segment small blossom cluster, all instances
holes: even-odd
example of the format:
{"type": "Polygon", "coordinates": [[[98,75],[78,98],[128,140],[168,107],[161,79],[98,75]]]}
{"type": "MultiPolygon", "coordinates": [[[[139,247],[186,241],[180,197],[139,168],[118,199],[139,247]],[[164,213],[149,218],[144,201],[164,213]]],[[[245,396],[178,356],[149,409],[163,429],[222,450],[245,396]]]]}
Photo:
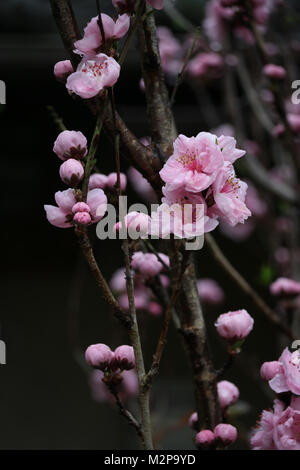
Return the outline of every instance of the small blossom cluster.
{"type": "Polygon", "coordinates": [[[213,431],[206,429],[202,430],[197,433],[195,441],[198,448],[201,449],[206,449],[208,450],[214,446],[222,447],[226,447],[232,444],[236,441],[237,437],[237,428],[229,424],[224,423],[220,423],[215,427],[213,431]]]}
{"type": "Polygon", "coordinates": [[[127,370],[132,370],[135,366],[135,359],[134,352],[132,346],[123,345],[116,348],[114,352],[105,344],[99,343],[100,344],[95,344],[88,347],[85,353],[85,357],[87,364],[95,369],[103,370],[101,371],[106,372],[121,370],[119,371],[127,370]]]}
{"type": "Polygon", "coordinates": [[[84,176],[84,158],[87,154],[88,150],[86,137],[79,131],[71,131],[65,130],[59,134],[54,144],[53,150],[56,154],[63,162],[60,167],[59,173],[63,182],[71,187],[63,191],[59,191],[55,193],[55,200],[58,206],[46,205],[44,207],[48,221],[53,225],[60,228],[67,228],[78,225],[88,225],[99,222],[106,212],[107,208],[107,198],[103,190],[98,188],[89,190],[87,196],[86,201],[82,201],[82,195],[81,191],[77,189],[78,185],[82,180],[84,176]]]}
{"type": "MultiPolygon", "coordinates": [[[[159,275],[160,281],[166,288],[169,283],[169,279],[164,272],[169,265],[169,260],[168,256],[162,253],[158,253],[159,259],[153,253],[145,253],[137,251],[133,254],[131,266],[133,271],[134,283],[135,286],[134,293],[135,306],[137,310],[149,312],[152,316],[157,316],[161,314],[162,310],[160,305],[153,296],[152,292],[148,286],[150,285],[152,280],[159,275]]],[[[118,296],[118,300],[121,307],[126,310],[129,310],[128,297],[126,287],[125,268],[119,268],[114,274],[111,279],[110,284],[111,288],[118,296]]]]}
{"type": "Polygon", "coordinates": [[[210,40],[218,42],[221,45],[228,31],[232,31],[238,36],[248,43],[252,43],[254,39],[249,27],[251,18],[263,31],[267,23],[271,12],[274,6],[273,0],[251,0],[247,3],[242,0],[209,0],[206,10],[206,14],[203,26],[206,33],[210,40]]]}
{"type": "Polygon", "coordinates": [[[273,411],[263,411],[256,429],[253,433],[251,440],[251,445],[254,450],[300,450],[300,351],[296,350],[292,354],[287,347],[278,360],[263,363],[260,373],[262,378],[267,381],[270,387],[277,395],[273,407],[273,411]]]}
{"type": "MultiPolygon", "coordinates": [[[[234,226],[245,221],[252,214],[245,203],[247,184],[236,177],[233,163],[246,152],[236,148],[236,140],[230,136],[217,136],[207,132],[201,132],[195,137],[188,137],[181,135],[175,140],[173,153],[167,161],[160,172],[160,176],[165,184],[162,189],[163,194],[162,203],[150,216],[138,213],[129,213],[125,218],[126,229],[134,226],[137,232],[138,227],[141,234],[149,234],[163,238],[169,238],[170,232],[179,238],[193,238],[215,229],[221,219],[234,226]]],[[[122,225],[118,225],[119,230],[122,225]]]]}

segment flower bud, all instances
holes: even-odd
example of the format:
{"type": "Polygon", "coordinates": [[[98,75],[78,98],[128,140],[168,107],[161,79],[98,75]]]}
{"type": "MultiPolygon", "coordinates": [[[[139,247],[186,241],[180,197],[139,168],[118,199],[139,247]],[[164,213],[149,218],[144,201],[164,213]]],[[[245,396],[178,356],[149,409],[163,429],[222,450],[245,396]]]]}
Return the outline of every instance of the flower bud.
{"type": "Polygon", "coordinates": [[[60,61],[55,64],[54,69],[54,74],[57,79],[64,82],[70,74],[74,72],[74,70],[70,60],[63,60],[65,61],[60,61]]]}
{"type": "MultiPolygon", "coordinates": [[[[117,173],[110,173],[107,177],[106,186],[110,189],[114,189],[115,186],[117,182],[117,173]]],[[[124,173],[120,173],[120,181],[121,191],[125,191],[127,183],[127,179],[125,174],[124,173]]]]}
{"type": "Polygon", "coordinates": [[[135,358],[134,351],[132,346],[122,345],[117,348],[114,353],[115,357],[115,364],[121,369],[129,370],[134,368],[135,366],[135,358]]]}
{"type": "Polygon", "coordinates": [[[66,160],[70,158],[81,159],[85,157],[87,153],[87,140],[85,136],[79,131],[73,131],[65,130],[59,134],[54,144],[53,150],[61,160],[66,160]]]}
{"type": "Polygon", "coordinates": [[[83,179],[84,173],[84,169],[82,165],[78,160],[73,159],[69,159],[63,163],[60,167],[59,173],[61,178],[63,182],[72,187],[77,187],[78,183],[83,179]]]}
{"type": "Polygon", "coordinates": [[[89,181],[89,190],[97,188],[103,189],[106,187],[107,183],[107,176],[103,174],[97,173],[95,173],[91,175],[89,181]]]}
{"type": "Polygon", "coordinates": [[[227,446],[235,442],[237,438],[237,429],[233,426],[229,424],[222,424],[224,423],[217,425],[214,430],[214,432],[215,438],[225,446],[227,446]]]}
{"type": "Polygon", "coordinates": [[[78,212],[74,214],[73,220],[76,224],[83,225],[87,225],[91,223],[91,217],[89,213],[87,212],[78,212]]]}
{"type": "Polygon", "coordinates": [[[72,211],[74,214],[80,212],[90,212],[90,208],[86,203],[82,202],[78,202],[73,206],[72,211]]]}
{"type": "Polygon", "coordinates": [[[234,403],[238,400],[239,396],[239,391],[237,387],[232,383],[228,381],[224,380],[220,381],[217,385],[218,393],[218,397],[221,408],[226,408],[234,403]]]}
{"type": "Polygon", "coordinates": [[[280,362],[276,361],[270,361],[272,362],[267,362],[263,363],[260,370],[260,374],[263,380],[269,381],[273,379],[276,375],[282,371],[282,366],[280,362]]]}
{"type": "Polygon", "coordinates": [[[286,76],[286,71],[283,67],[273,64],[268,64],[263,67],[263,74],[268,77],[274,79],[278,79],[280,80],[285,78],[286,76]]]}
{"type": "Polygon", "coordinates": [[[246,338],[253,328],[254,321],[252,317],[250,316],[246,310],[242,309],[237,311],[232,311],[223,314],[219,316],[215,325],[220,336],[228,341],[232,343],[243,340],[246,338]]]}
{"type": "Polygon", "coordinates": [[[270,290],[271,294],[275,296],[286,297],[292,297],[297,295],[300,294],[300,283],[293,280],[286,278],[283,277],[279,278],[274,282],[270,285],[270,290]]]}
{"type": "Polygon", "coordinates": [[[88,347],[85,353],[85,358],[88,365],[97,369],[104,370],[110,366],[114,358],[114,354],[108,346],[104,344],[98,343],[100,344],[95,344],[88,347]]]}
{"type": "Polygon", "coordinates": [[[190,416],[188,423],[189,427],[191,427],[193,429],[197,430],[198,424],[198,414],[199,413],[195,412],[190,416]]]}
{"type": "Polygon", "coordinates": [[[202,448],[208,448],[213,444],[215,440],[215,436],[213,432],[210,430],[202,430],[196,434],[196,439],[195,439],[197,447],[202,448]]]}

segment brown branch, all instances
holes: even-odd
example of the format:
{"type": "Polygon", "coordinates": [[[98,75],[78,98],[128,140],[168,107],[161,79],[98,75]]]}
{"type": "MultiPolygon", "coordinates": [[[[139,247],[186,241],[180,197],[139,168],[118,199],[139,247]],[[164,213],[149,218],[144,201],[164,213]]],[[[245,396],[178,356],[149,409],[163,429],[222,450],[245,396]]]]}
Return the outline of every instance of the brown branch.
{"type": "Polygon", "coordinates": [[[237,285],[250,299],[259,311],[267,318],[286,335],[291,339],[295,339],[293,334],[288,327],[284,324],[282,322],[278,316],[265,302],[236,269],[232,265],[222,252],[220,248],[212,236],[213,235],[207,234],[205,236],[206,243],[211,253],[215,259],[218,263],[229,276],[237,285]]]}
{"type": "Polygon", "coordinates": [[[138,33],[142,66],[143,77],[145,84],[145,91],[147,103],[147,112],[153,139],[160,149],[162,154],[167,158],[172,152],[172,142],[176,137],[173,124],[173,118],[169,103],[168,92],[164,80],[163,72],[161,66],[155,20],[153,13],[149,7],[146,7],[146,13],[138,26],[138,33]]]}
{"type": "Polygon", "coordinates": [[[95,259],[88,235],[84,227],[76,227],[75,232],[77,236],[80,247],[92,273],[96,280],[96,282],[101,291],[102,295],[104,299],[112,308],[117,319],[122,323],[125,328],[130,329],[132,325],[132,320],[128,314],[122,310],[119,304],[112,293],[97,263],[95,259]]]}

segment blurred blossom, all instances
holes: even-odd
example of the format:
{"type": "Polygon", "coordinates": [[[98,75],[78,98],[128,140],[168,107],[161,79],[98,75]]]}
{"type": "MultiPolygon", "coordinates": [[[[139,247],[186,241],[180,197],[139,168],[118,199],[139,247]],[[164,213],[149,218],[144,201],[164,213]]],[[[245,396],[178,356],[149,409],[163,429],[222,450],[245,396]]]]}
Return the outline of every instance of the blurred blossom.
{"type": "Polygon", "coordinates": [[[213,52],[208,53],[200,53],[191,59],[186,69],[190,76],[195,79],[200,78],[217,78],[221,76],[223,71],[224,65],[224,61],[221,55],[213,52]]]}
{"type": "MultiPolygon", "coordinates": [[[[113,405],[115,401],[115,399],[106,386],[102,380],[104,376],[103,372],[98,370],[94,370],[90,376],[90,384],[92,396],[94,400],[101,403],[103,402],[107,402],[113,405]]],[[[133,397],[136,397],[138,393],[138,381],[136,373],[134,370],[122,371],[122,380],[118,387],[118,392],[120,399],[124,402],[133,397]]]]}
{"type": "Polygon", "coordinates": [[[157,201],[157,197],[154,190],[148,181],[144,178],[140,172],[133,167],[130,167],[127,172],[128,177],[135,191],[145,199],[146,201],[153,202],[157,201]]]}
{"type": "Polygon", "coordinates": [[[197,281],[197,286],[198,292],[201,302],[213,305],[218,305],[224,301],[225,295],[223,289],[219,286],[217,282],[212,279],[206,279],[204,278],[197,281]]]}

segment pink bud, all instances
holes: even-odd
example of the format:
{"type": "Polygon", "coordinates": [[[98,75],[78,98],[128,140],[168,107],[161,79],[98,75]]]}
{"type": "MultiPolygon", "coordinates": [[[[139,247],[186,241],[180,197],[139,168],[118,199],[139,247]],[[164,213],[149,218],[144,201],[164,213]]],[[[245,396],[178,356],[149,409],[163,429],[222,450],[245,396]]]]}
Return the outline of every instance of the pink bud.
{"type": "Polygon", "coordinates": [[[101,344],[95,344],[88,347],[85,353],[85,358],[88,365],[95,368],[99,369],[104,370],[108,367],[110,367],[111,363],[114,359],[114,354],[108,346],[100,343],[101,344]]]}
{"type": "Polygon", "coordinates": [[[263,380],[269,381],[273,379],[276,375],[282,371],[282,366],[280,362],[276,361],[270,361],[272,362],[267,362],[263,363],[260,370],[260,374],[263,380]]]}
{"type": "Polygon", "coordinates": [[[73,220],[76,224],[83,225],[87,225],[91,223],[91,217],[89,213],[87,212],[77,212],[74,216],[73,220]]]}
{"type": "Polygon", "coordinates": [[[162,313],[162,309],[160,305],[156,302],[150,302],[148,306],[148,310],[151,315],[156,316],[160,316],[162,313]]]}
{"type": "Polygon", "coordinates": [[[202,430],[196,434],[196,445],[202,448],[206,448],[211,446],[211,444],[215,441],[215,437],[214,433],[210,430],[202,430]]]}
{"type": "Polygon", "coordinates": [[[224,380],[220,381],[217,385],[218,393],[218,397],[221,408],[226,408],[234,403],[238,400],[239,396],[239,391],[237,387],[232,383],[228,381],[224,380]]]}
{"type": "Polygon", "coordinates": [[[89,190],[97,188],[103,189],[106,187],[107,181],[107,176],[103,174],[97,173],[95,173],[91,175],[89,181],[89,190]]]}
{"type": "Polygon", "coordinates": [[[134,368],[135,366],[135,358],[134,351],[132,346],[122,345],[117,348],[114,353],[115,357],[115,364],[121,369],[129,370],[134,368]]]}
{"type": "Polygon", "coordinates": [[[227,446],[235,442],[237,438],[237,429],[233,426],[229,424],[222,424],[224,423],[217,425],[214,430],[214,432],[215,438],[219,440],[223,445],[227,446]]]}
{"type": "Polygon", "coordinates": [[[283,67],[273,64],[268,64],[263,67],[263,74],[268,77],[274,79],[282,79],[286,77],[286,71],[283,67]]]}
{"type": "Polygon", "coordinates": [[[63,163],[60,167],[59,173],[61,178],[63,182],[72,187],[77,187],[78,183],[83,179],[84,174],[84,170],[82,164],[77,160],[73,159],[69,159],[63,163]]]}
{"type": "MultiPolygon", "coordinates": [[[[117,173],[110,173],[107,177],[106,186],[111,189],[115,189],[114,188],[117,182],[117,173]]],[[[124,191],[125,191],[127,183],[127,179],[125,174],[121,173],[120,174],[120,180],[121,190],[124,191]]]]}
{"type": "Polygon", "coordinates": [[[59,134],[54,144],[53,150],[61,160],[66,160],[70,158],[81,159],[87,154],[87,140],[85,136],[79,131],[73,131],[65,130],[59,134]]]}
{"type": "Polygon", "coordinates": [[[220,336],[230,342],[236,342],[242,340],[246,338],[253,328],[254,321],[252,317],[250,316],[246,310],[242,309],[237,311],[232,311],[223,314],[219,316],[215,325],[220,336]]]}
{"type": "Polygon", "coordinates": [[[90,212],[90,208],[86,203],[82,202],[78,202],[73,206],[72,211],[74,214],[80,212],[90,212]]]}
{"type": "Polygon", "coordinates": [[[300,294],[300,283],[293,280],[286,278],[283,277],[279,278],[274,282],[270,285],[270,291],[272,295],[277,296],[294,296],[300,294]]]}
{"type": "Polygon", "coordinates": [[[197,430],[198,422],[198,416],[197,412],[194,412],[190,417],[188,423],[189,427],[191,427],[193,429],[197,430]]]}
{"type": "Polygon", "coordinates": [[[74,72],[74,70],[70,60],[63,60],[65,61],[60,61],[55,64],[54,69],[54,74],[57,79],[61,81],[65,81],[68,76],[69,75],[74,72]]]}

